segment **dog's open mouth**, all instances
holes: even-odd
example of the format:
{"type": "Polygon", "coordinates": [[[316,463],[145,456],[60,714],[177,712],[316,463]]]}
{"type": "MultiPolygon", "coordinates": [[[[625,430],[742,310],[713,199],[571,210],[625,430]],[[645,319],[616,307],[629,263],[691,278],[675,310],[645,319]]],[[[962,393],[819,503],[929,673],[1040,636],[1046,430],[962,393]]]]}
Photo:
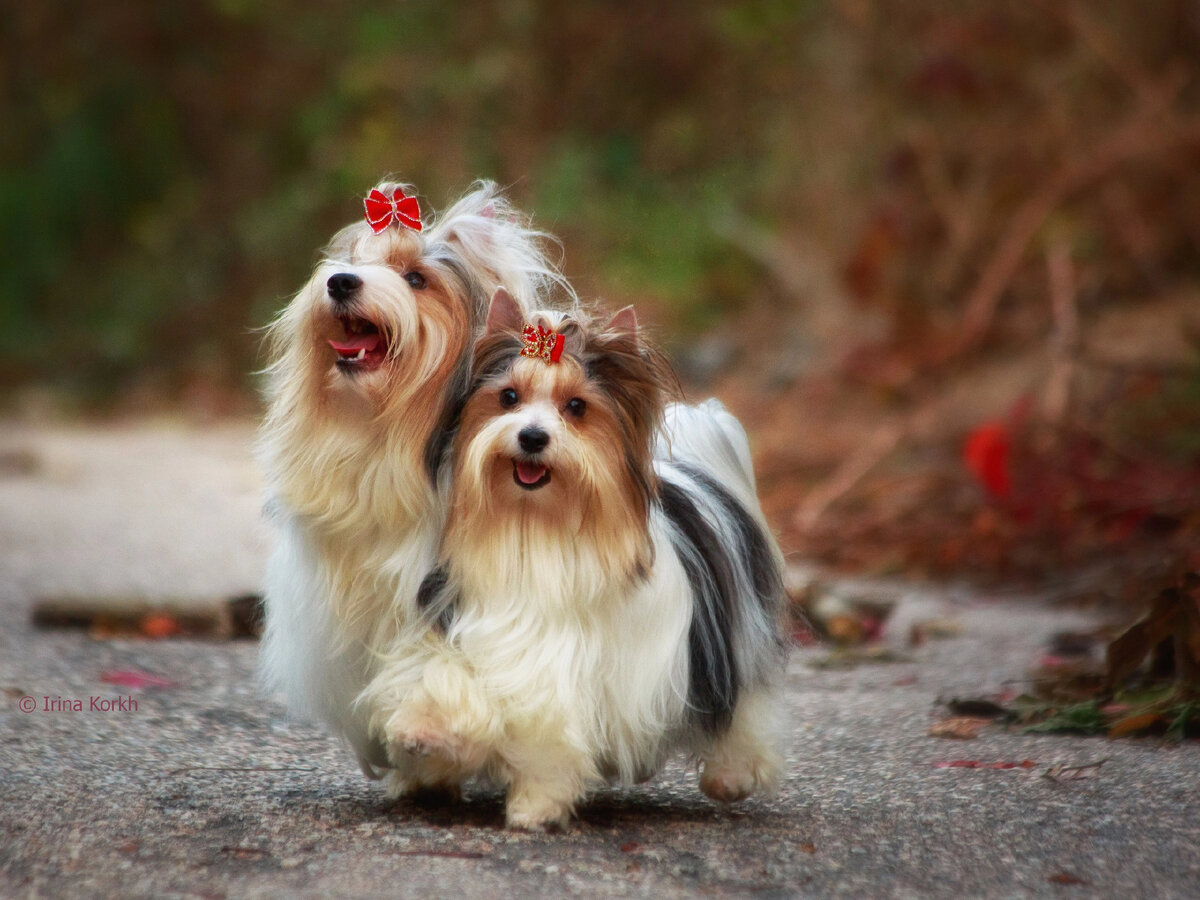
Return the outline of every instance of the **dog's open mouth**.
{"type": "Polygon", "coordinates": [[[514,459],[514,482],[523,489],[532,491],[540,488],[549,483],[552,474],[548,466],[536,463],[514,459]]]}
{"type": "Polygon", "coordinates": [[[344,340],[330,339],[329,344],[337,354],[336,365],[344,371],[354,371],[375,369],[381,365],[387,354],[387,340],[374,323],[364,318],[353,316],[339,316],[338,321],[344,330],[345,336],[344,340]]]}

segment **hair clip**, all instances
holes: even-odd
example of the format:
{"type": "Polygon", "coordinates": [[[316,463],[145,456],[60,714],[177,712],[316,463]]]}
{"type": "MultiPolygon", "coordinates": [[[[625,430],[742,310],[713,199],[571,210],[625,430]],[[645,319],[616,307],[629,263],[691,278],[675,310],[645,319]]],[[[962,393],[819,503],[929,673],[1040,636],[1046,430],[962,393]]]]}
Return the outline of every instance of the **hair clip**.
{"type": "Polygon", "coordinates": [[[525,324],[523,331],[523,337],[525,345],[520,352],[520,356],[531,358],[541,358],[545,363],[550,364],[558,362],[563,351],[565,339],[563,335],[546,329],[539,324],[536,328],[529,324],[525,324]]]}
{"type": "Polygon", "coordinates": [[[412,196],[406,196],[400,188],[395,189],[390,198],[377,188],[370,191],[364,201],[366,219],[375,234],[380,234],[394,222],[404,227],[420,232],[423,226],[420,220],[420,212],[417,199],[412,196]]]}

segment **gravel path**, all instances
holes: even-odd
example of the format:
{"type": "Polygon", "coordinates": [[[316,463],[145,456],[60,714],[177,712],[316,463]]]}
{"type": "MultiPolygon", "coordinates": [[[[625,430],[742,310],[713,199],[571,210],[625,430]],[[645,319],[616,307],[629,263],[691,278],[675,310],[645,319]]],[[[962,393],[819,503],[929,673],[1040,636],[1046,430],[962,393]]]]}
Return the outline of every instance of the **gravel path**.
{"type": "Polygon", "coordinates": [[[904,621],[951,615],[962,633],[909,650],[910,661],[819,669],[820,649],[796,652],[787,692],[792,724],[787,778],[778,794],[726,812],[705,801],[686,768],[674,765],[646,786],[602,791],[565,835],[523,835],[504,832],[501,798],[478,791],[450,809],[388,803],[338,743],[314,726],[293,720],[254,686],[255,643],[246,641],[96,639],[78,632],[34,630],[28,621],[31,599],[48,593],[217,597],[256,589],[269,536],[259,521],[260,483],[250,460],[251,429],[242,425],[200,430],[167,423],[106,429],[26,429],[0,423],[0,792],[0,897],[225,897],[558,896],[1185,897],[1200,897],[1200,746],[1025,735],[993,726],[971,741],[927,737],[938,697],[981,693],[1020,678],[1053,631],[1091,624],[1085,616],[964,593],[904,593],[889,631],[904,636],[904,621]],[[1030,769],[939,769],[933,763],[956,759],[1035,762],[1030,769]],[[163,677],[170,687],[125,688],[101,679],[130,669],[163,677]],[[1088,764],[1107,759],[1093,777],[1065,782],[1044,777],[1049,766],[1088,764]],[[24,697],[34,697],[35,711],[21,712],[24,697]]]}

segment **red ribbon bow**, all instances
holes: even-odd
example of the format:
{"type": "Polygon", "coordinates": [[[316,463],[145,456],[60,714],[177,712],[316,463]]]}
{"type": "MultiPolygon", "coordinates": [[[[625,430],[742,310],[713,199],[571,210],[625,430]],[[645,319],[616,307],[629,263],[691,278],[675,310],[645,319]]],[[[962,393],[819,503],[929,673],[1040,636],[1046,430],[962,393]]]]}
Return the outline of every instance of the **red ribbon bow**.
{"type": "Polygon", "coordinates": [[[364,200],[366,219],[375,234],[381,233],[394,222],[418,232],[422,230],[418,200],[414,197],[405,195],[401,189],[397,188],[390,198],[379,189],[372,189],[364,200]]]}
{"type": "Polygon", "coordinates": [[[559,361],[564,347],[564,335],[550,331],[539,325],[536,329],[532,325],[526,324],[523,330],[525,345],[520,352],[521,357],[538,358],[549,364],[559,361]]]}

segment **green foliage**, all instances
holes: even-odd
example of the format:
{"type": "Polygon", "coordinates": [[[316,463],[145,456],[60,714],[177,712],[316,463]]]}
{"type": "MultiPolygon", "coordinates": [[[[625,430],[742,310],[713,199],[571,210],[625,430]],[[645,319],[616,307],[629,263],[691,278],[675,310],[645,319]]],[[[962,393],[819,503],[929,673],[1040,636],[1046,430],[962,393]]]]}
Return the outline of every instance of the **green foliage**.
{"type": "Polygon", "coordinates": [[[1178,741],[1188,737],[1200,736],[1200,700],[1192,700],[1174,705],[1164,711],[1170,723],[1166,732],[1166,738],[1178,741]]]}
{"type": "Polygon", "coordinates": [[[1024,731],[1031,733],[1068,733],[1090,735],[1106,734],[1112,737],[1135,737],[1149,734],[1162,735],[1169,740],[1179,740],[1200,735],[1200,700],[1196,699],[1195,688],[1179,684],[1164,684],[1139,690],[1118,692],[1111,700],[1104,702],[1098,699],[1063,705],[1029,695],[1022,695],[1013,702],[1014,711],[1026,725],[1024,731]]]}
{"type": "Polygon", "coordinates": [[[1026,732],[1039,733],[1077,733],[1090,735],[1104,733],[1107,727],[1106,719],[1097,700],[1085,702],[1047,711],[1043,719],[1025,728],[1026,732]]]}

